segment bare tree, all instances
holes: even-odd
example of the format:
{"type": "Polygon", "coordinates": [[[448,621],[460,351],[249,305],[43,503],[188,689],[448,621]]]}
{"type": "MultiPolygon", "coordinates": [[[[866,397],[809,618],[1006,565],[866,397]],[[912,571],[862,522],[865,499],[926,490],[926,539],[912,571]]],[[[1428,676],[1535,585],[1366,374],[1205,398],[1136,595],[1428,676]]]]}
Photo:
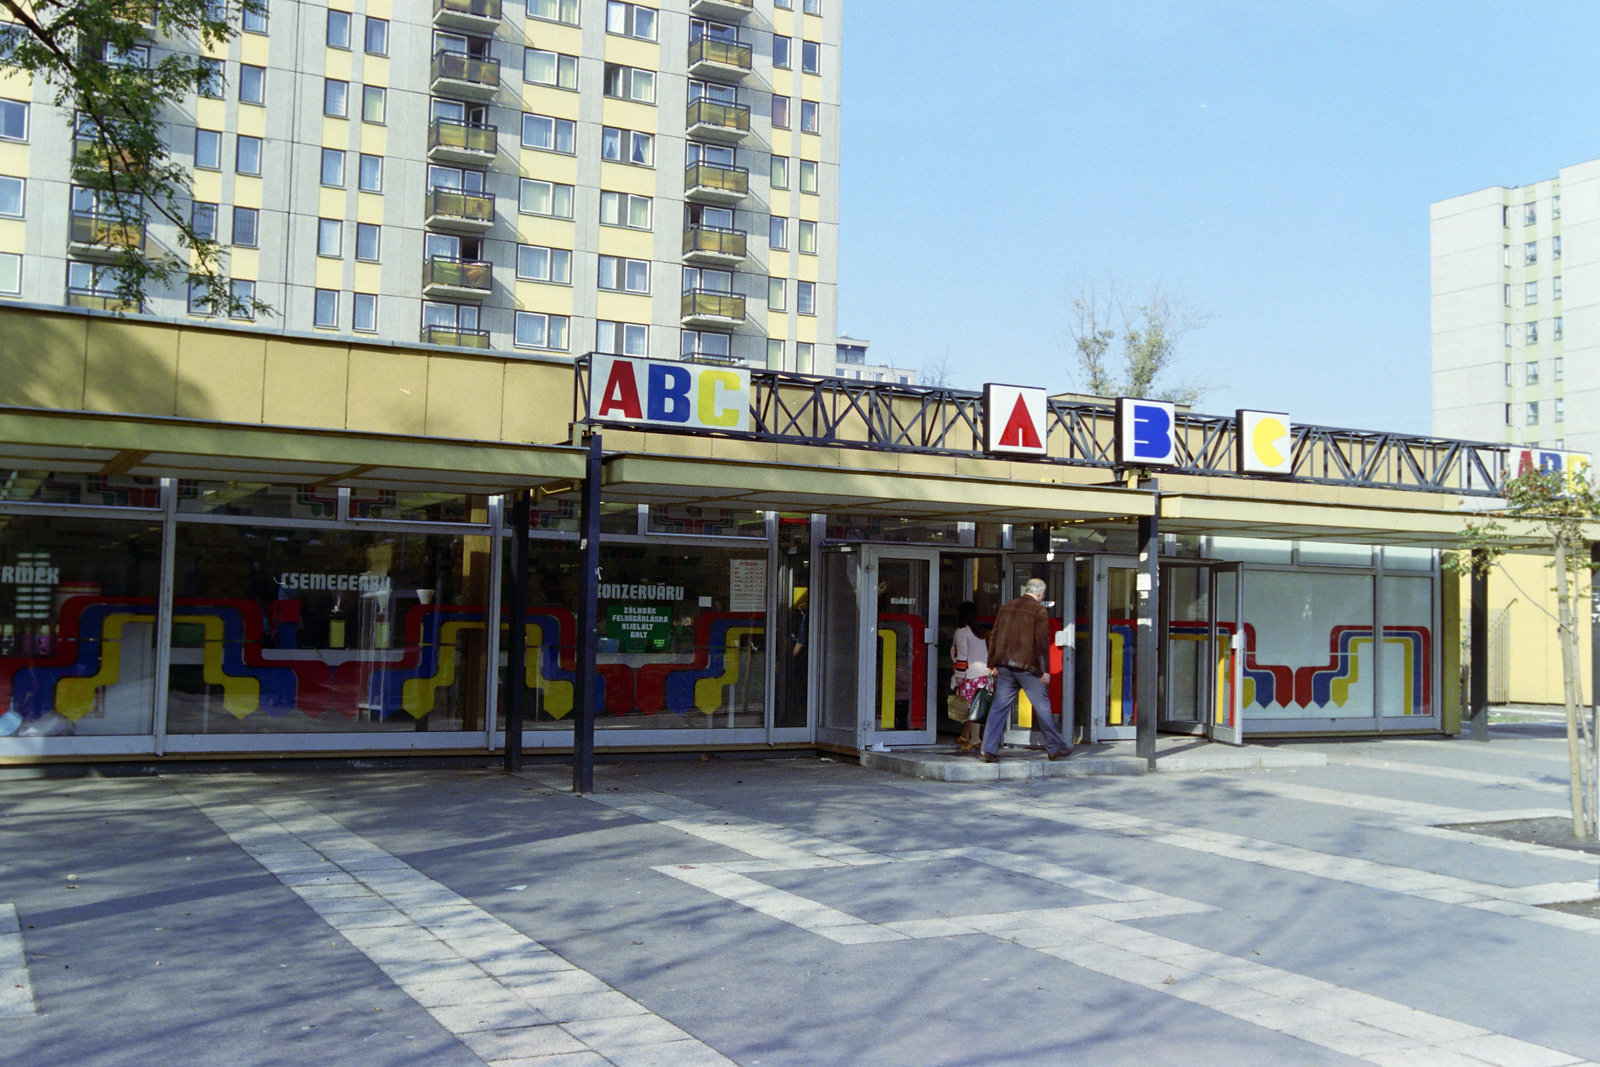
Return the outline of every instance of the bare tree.
{"type": "Polygon", "coordinates": [[[955,373],[950,361],[950,349],[948,343],[943,356],[935,360],[926,360],[920,374],[920,385],[933,388],[951,388],[954,384],[955,373]]]}
{"type": "Polygon", "coordinates": [[[1091,281],[1083,283],[1073,305],[1074,317],[1070,332],[1085,391],[1100,396],[1146,397],[1190,405],[1206,392],[1207,385],[1192,382],[1163,386],[1161,379],[1172,371],[1179,360],[1178,344],[1186,335],[1206,325],[1211,317],[1178,295],[1171,294],[1158,284],[1152,285],[1141,301],[1125,301],[1113,278],[1100,286],[1091,281]],[[1121,336],[1121,368],[1112,370],[1112,346],[1121,336]]]}

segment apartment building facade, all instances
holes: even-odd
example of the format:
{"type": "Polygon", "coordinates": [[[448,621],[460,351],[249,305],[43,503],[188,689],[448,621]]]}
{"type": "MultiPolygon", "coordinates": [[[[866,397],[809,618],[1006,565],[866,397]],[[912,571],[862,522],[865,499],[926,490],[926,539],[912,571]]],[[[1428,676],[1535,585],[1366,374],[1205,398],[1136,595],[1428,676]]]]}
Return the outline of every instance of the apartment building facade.
{"type": "MultiPolygon", "coordinates": [[[[173,158],[193,168],[192,220],[222,243],[234,292],[272,306],[259,328],[350,335],[360,339],[575,357],[589,351],[726,361],[811,373],[833,372],[837,266],[840,0],[675,0],[649,5],[610,0],[273,1],[232,40],[208,56],[217,77],[169,117],[173,158]]],[[[13,73],[0,81],[0,295],[30,303],[135,311],[168,319],[205,319],[206,303],[179,289],[149,292],[139,308],[119,308],[103,237],[115,224],[88,190],[73,188],[74,116],[53,104],[51,88],[13,73]]],[[[137,238],[153,251],[177,251],[176,227],[158,218],[137,238]]]]}
{"type": "Polygon", "coordinates": [[[1600,159],[1562,168],[1557,177],[1520,187],[1492,187],[1431,204],[1432,381],[1433,429],[1435,434],[1496,443],[1589,452],[1600,450],[1600,414],[1594,401],[1600,385],[1600,159]]]}

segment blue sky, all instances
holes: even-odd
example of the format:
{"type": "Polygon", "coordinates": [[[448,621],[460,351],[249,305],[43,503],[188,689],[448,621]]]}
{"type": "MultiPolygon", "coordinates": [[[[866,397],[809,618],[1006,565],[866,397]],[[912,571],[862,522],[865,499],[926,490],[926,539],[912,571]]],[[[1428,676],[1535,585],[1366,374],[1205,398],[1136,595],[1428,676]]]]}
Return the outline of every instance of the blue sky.
{"type": "Polygon", "coordinates": [[[1157,282],[1213,316],[1187,343],[1178,377],[1212,384],[1196,408],[1221,413],[1242,406],[1288,411],[1299,422],[1423,432],[1429,430],[1429,203],[1496,184],[1520,185],[1555,176],[1561,166],[1600,157],[1600,5],[1585,3],[1171,2],[957,4],[846,0],[844,35],[839,330],[872,341],[873,359],[919,368],[946,355],[959,388],[999,381],[1072,389],[1071,301],[1082,280],[1111,275],[1134,297],[1157,282]]]}

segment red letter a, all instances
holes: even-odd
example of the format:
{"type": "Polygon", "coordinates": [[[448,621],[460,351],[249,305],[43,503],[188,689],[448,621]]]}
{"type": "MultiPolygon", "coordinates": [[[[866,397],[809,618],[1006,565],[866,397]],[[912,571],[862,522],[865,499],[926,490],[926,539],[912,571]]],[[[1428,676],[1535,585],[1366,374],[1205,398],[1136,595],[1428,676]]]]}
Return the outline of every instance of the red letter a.
{"type": "Polygon", "coordinates": [[[1019,395],[1013,410],[999,440],[999,447],[1026,448],[1038,448],[1042,447],[1038,432],[1029,413],[1023,396],[1019,395]]]}
{"type": "Polygon", "coordinates": [[[634,374],[634,364],[620,359],[613,362],[597,417],[603,418],[615,408],[620,409],[625,418],[641,419],[643,415],[634,374]]]}

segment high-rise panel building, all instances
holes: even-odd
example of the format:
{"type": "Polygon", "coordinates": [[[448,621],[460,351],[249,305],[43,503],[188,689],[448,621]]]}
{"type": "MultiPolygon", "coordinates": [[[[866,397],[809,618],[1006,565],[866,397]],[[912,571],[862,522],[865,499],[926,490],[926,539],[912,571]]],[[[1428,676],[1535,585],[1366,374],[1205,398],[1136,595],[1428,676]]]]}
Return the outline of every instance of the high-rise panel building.
{"type": "Polygon", "coordinates": [[[1595,402],[1600,383],[1600,159],[1562,168],[1558,177],[1519,187],[1492,187],[1431,205],[1433,431],[1442,436],[1590,452],[1600,451],[1600,407],[1595,402]]]}
{"type": "MultiPolygon", "coordinates": [[[[263,15],[247,15],[239,36],[206,57],[217,69],[213,85],[166,116],[173,156],[193,172],[192,219],[222,243],[233,288],[276,309],[261,327],[563,357],[592,351],[715,360],[818,373],[834,371],[837,243],[841,0],[525,0],[271,0],[263,15]]],[[[53,105],[50,87],[12,74],[0,87],[0,297],[98,309],[118,307],[102,237],[113,224],[89,190],[73,188],[74,116],[53,105]]],[[[175,290],[149,293],[137,312],[167,318],[205,318],[205,303],[175,290]]],[[[141,238],[153,249],[178,252],[175,227],[158,219],[141,238]]],[[[165,44],[158,40],[130,62],[158,62],[165,44]]]]}

